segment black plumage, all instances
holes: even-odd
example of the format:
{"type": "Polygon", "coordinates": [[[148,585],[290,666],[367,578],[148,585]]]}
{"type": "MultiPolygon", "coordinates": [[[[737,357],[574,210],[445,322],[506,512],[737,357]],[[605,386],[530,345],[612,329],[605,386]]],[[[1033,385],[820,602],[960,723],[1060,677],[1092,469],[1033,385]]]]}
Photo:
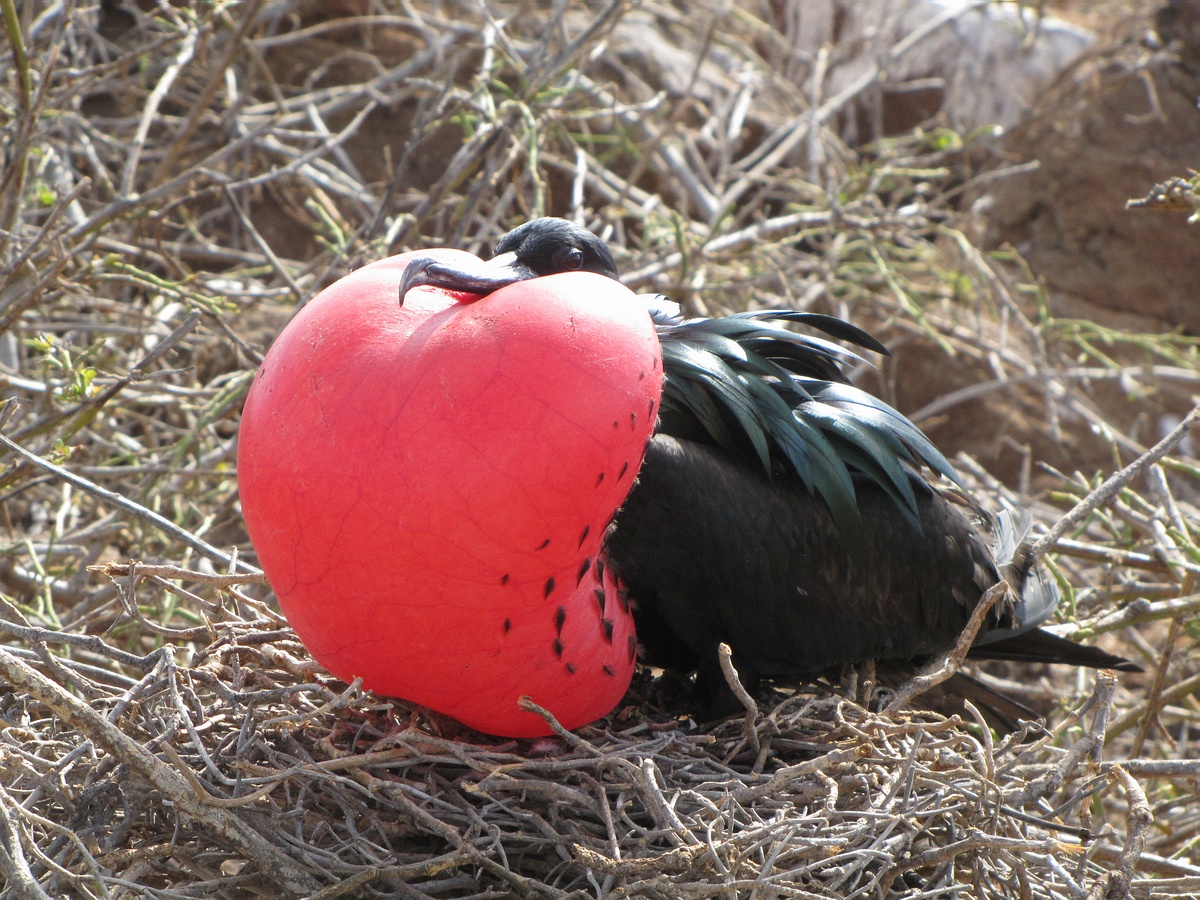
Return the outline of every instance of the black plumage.
{"type": "MultiPolygon", "coordinates": [[[[673,668],[715,671],[718,643],[728,643],[744,680],[809,678],[842,665],[872,660],[911,667],[951,647],[985,590],[1004,578],[1013,590],[991,613],[972,648],[971,656],[1140,670],[1128,660],[1038,630],[1058,606],[1057,586],[1028,556],[1026,517],[1013,511],[987,516],[963,491],[953,468],[919,429],[893,408],[849,383],[844,368],[859,357],[829,337],[884,354],[886,349],[860,329],[834,317],[789,311],[764,311],[711,319],[685,319],[665,297],[646,297],[662,346],[665,380],[659,420],[638,478],[606,537],[608,559],[635,600],[638,631],[650,661],[673,668]],[[790,331],[783,323],[801,324],[828,337],[790,331]]],[[[484,294],[516,281],[577,269],[618,278],[611,252],[597,236],[563,219],[537,219],[504,236],[491,263],[469,272],[431,256],[411,262],[400,292],[423,283],[484,294]]]]}

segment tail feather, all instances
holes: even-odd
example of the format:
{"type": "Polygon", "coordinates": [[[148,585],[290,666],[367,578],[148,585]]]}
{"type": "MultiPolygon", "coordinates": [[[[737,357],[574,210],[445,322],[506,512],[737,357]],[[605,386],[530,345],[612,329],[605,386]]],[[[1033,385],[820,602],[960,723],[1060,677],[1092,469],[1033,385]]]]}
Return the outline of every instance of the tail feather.
{"type": "Polygon", "coordinates": [[[1041,714],[1010,696],[999,691],[971,676],[958,671],[942,685],[945,699],[941,710],[945,715],[947,710],[965,714],[961,701],[968,700],[983,714],[985,721],[1002,735],[1010,734],[1018,730],[1021,720],[1032,721],[1040,719],[1041,714]]]}
{"type": "Polygon", "coordinates": [[[1127,672],[1143,672],[1143,668],[1134,662],[1092,646],[1080,644],[1040,629],[1028,631],[984,644],[975,643],[969,655],[975,659],[988,659],[1043,663],[1056,663],[1095,668],[1104,668],[1127,672]]]}

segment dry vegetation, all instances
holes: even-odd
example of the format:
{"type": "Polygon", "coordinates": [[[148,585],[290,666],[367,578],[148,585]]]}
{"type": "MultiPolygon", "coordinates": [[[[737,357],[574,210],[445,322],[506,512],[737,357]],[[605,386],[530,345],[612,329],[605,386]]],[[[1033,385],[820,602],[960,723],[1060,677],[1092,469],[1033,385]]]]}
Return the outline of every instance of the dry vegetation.
{"type": "Polygon", "coordinates": [[[1193,845],[1200,833],[1195,576],[1199,463],[1184,431],[1064,526],[1050,558],[1068,591],[1062,630],[1135,656],[1148,674],[1120,680],[1031,668],[1007,673],[1020,697],[1047,710],[1047,725],[1000,741],[976,721],[862,708],[847,684],[761,698],[759,716],[697,726],[646,676],[611,719],[546,742],[500,741],[332,680],[307,658],[256,576],[238,510],[234,467],[238,411],[258,359],[295,305],[363,261],[419,245],[484,250],[506,228],[538,213],[572,216],[606,233],[633,288],[665,290],[700,312],[777,303],[844,314],[896,346],[896,358],[862,379],[915,415],[990,497],[1014,492],[1049,530],[1076,501],[1188,414],[1199,371],[1193,341],[1060,319],[1014,253],[984,251],[960,203],[994,176],[968,139],[931,129],[852,148],[838,141],[840,123],[873,99],[877,76],[836,97],[823,94],[819,60],[795,58],[769,2],[519,3],[431,2],[142,4],[150,10],[0,1],[9,40],[0,62],[0,381],[4,390],[0,522],[0,897],[493,896],[1150,897],[1200,892],[1193,845]]]}

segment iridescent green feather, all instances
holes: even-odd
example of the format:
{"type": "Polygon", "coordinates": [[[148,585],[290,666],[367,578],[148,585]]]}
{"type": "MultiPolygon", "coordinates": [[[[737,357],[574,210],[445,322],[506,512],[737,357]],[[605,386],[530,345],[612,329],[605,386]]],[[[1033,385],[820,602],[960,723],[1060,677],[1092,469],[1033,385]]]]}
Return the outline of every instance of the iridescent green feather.
{"type": "Polygon", "coordinates": [[[916,528],[915,483],[923,466],[958,482],[954,468],[913,423],[885,403],[848,383],[845,366],[862,360],[858,354],[829,340],[785,329],[778,322],[796,322],[879,353],[887,350],[863,330],[830,316],[790,311],[746,312],[719,319],[682,319],[658,309],[655,317],[664,357],[664,410],[690,414],[719,446],[736,453],[753,452],[768,474],[791,473],[827,504],[843,537],[851,538],[861,530],[851,475],[869,478],[888,494],[916,528]]]}

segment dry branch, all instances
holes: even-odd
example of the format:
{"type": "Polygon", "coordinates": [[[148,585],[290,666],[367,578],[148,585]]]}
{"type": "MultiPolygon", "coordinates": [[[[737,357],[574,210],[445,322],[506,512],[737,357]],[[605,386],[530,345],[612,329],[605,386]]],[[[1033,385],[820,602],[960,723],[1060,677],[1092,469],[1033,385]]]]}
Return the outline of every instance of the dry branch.
{"type": "Polygon", "coordinates": [[[207,795],[198,794],[180,772],[164,763],[94,710],[5,650],[0,649],[0,671],[9,685],[26,692],[50,709],[66,724],[78,730],[111,753],[182,812],[211,830],[216,838],[228,842],[258,864],[264,873],[272,873],[289,893],[300,896],[318,887],[317,880],[258,832],[240,820],[208,802],[207,795]]]}

